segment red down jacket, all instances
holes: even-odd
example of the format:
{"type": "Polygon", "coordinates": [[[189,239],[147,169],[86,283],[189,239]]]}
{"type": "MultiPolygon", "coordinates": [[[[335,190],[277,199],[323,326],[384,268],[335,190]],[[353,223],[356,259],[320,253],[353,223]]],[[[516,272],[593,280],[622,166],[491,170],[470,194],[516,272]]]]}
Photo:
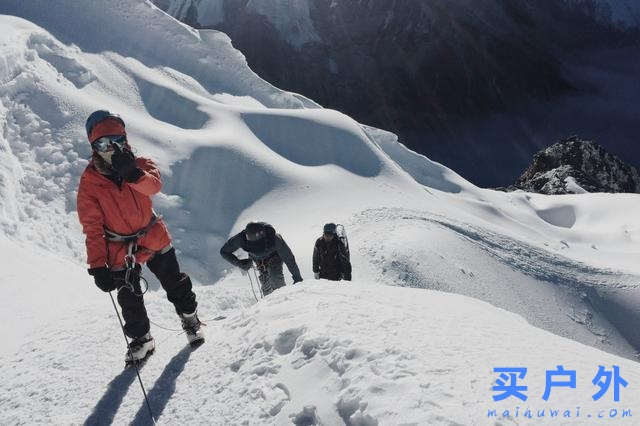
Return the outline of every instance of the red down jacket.
{"type": "MultiPolygon", "coordinates": [[[[77,208],[79,219],[86,237],[87,261],[90,268],[107,266],[115,269],[123,267],[128,244],[121,242],[108,242],[104,236],[104,228],[122,235],[134,234],[149,224],[153,214],[151,196],[159,192],[163,186],[158,168],[150,159],[136,158],[136,165],[145,172],[136,183],[123,182],[121,188],[96,170],[92,161],[85,170],[80,180],[77,198],[77,208]]],[[[160,220],[142,237],[138,241],[137,263],[145,263],[154,253],[170,245],[171,237],[164,223],[160,220]]]]}

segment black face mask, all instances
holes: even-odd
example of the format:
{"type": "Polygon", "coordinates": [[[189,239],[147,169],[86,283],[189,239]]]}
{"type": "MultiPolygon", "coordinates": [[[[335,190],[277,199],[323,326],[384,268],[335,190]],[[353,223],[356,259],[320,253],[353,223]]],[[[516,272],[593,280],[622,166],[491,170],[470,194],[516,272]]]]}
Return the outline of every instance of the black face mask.
{"type": "Polygon", "coordinates": [[[245,234],[247,241],[252,242],[257,242],[263,239],[264,239],[265,234],[263,229],[254,233],[246,232],[245,230],[245,234]]]}

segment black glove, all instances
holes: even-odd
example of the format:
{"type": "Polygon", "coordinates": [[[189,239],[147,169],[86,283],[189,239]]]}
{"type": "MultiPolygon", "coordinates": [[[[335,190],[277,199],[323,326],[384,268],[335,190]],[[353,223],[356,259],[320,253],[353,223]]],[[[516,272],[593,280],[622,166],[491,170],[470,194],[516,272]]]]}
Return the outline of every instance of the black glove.
{"type": "Polygon", "coordinates": [[[129,149],[120,149],[117,145],[111,159],[112,167],[126,182],[135,182],[142,176],[144,172],[136,166],[135,157],[129,149]]]}
{"type": "Polygon", "coordinates": [[[293,284],[295,284],[304,280],[303,279],[301,276],[296,277],[292,276],[293,282],[293,284]]]}
{"type": "Polygon", "coordinates": [[[237,266],[246,271],[247,270],[251,269],[253,263],[251,259],[239,259],[238,262],[237,266]]]}
{"type": "Polygon", "coordinates": [[[105,292],[116,290],[117,286],[108,267],[98,267],[96,268],[92,268],[88,270],[89,275],[93,276],[96,286],[105,292]]]}

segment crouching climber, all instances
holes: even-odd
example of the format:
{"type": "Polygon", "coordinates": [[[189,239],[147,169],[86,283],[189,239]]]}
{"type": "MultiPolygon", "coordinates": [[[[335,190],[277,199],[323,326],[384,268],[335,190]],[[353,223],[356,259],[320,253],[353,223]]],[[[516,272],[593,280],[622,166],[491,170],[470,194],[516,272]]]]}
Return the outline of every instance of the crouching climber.
{"type": "Polygon", "coordinates": [[[244,230],[229,239],[220,250],[222,257],[232,264],[244,270],[249,270],[254,263],[258,271],[262,292],[265,296],[279,288],[285,286],[283,267],[283,261],[292,275],[293,284],[303,280],[293,254],[281,235],[277,233],[272,225],[262,222],[249,222],[244,230]],[[240,259],[233,253],[239,249],[241,249],[248,253],[249,259],[240,259]]]}

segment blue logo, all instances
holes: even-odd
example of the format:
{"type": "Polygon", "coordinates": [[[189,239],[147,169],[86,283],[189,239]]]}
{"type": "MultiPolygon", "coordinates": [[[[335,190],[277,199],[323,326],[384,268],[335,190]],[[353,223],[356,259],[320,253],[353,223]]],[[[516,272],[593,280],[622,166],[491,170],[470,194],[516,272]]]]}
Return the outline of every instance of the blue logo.
{"type": "Polygon", "coordinates": [[[524,379],[528,369],[524,367],[496,367],[493,372],[501,373],[499,378],[496,381],[496,385],[491,389],[494,391],[503,393],[493,396],[494,401],[500,401],[512,396],[520,399],[523,401],[527,401],[527,396],[522,392],[527,391],[528,387],[516,384],[518,379],[524,379]]]}
{"type": "MultiPolygon", "coordinates": [[[[534,407],[490,408],[487,413],[487,417],[511,419],[522,417],[529,419],[538,418],[560,418],[564,421],[569,418],[594,419],[632,418],[631,409],[612,406],[606,409],[600,408],[593,412],[583,412],[580,407],[563,408],[555,407],[545,404],[544,406],[534,407]]],[[[528,368],[523,366],[514,367],[494,367],[492,371],[498,375],[492,388],[493,393],[492,398],[494,402],[505,401],[511,399],[515,402],[526,402],[529,398],[529,389],[526,383],[528,368]]],[[[626,388],[629,383],[622,377],[619,366],[613,365],[610,370],[600,364],[589,386],[593,388],[592,401],[598,401],[608,395],[615,404],[620,401],[621,388],[626,388]]],[[[576,370],[567,369],[562,365],[557,365],[555,369],[546,370],[544,392],[539,396],[546,403],[553,399],[553,394],[557,392],[556,388],[577,389],[578,383],[576,370]]]]}

